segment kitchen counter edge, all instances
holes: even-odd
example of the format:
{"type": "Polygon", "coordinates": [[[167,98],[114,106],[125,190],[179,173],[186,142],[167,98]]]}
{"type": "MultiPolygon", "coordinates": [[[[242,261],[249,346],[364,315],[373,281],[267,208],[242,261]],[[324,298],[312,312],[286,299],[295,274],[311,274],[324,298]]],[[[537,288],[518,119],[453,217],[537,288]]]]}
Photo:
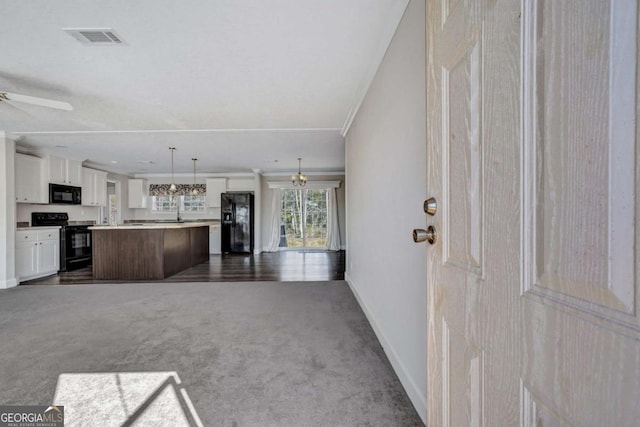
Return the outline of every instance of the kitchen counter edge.
{"type": "Polygon", "coordinates": [[[16,231],[28,231],[37,230],[55,229],[59,229],[62,227],[60,226],[31,226],[29,227],[18,227],[17,226],[16,231]]]}
{"type": "Polygon", "coordinates": [[[88,230],[123,230],[138,229],[142,230],[165,229],[177,229],[209,226],[213,223],[205,222],[186,222],[184,223],[158,223],[128,224],[124,224],[115,226],[105,225],[100,225],[90,226],[88,230]]]}

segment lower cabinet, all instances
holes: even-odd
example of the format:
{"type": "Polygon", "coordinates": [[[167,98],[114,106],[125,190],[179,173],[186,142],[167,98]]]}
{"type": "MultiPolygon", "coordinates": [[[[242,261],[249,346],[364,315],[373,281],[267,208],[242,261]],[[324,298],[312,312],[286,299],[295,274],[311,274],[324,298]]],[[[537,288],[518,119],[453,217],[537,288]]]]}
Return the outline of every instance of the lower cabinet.
{"type": "Polygon", "coordinates": [[[53,229],[24,230],[18,230],[16,233],[16,276],[20,282],[57,273],[59,269],[60,257],[60,248],[59,229],[52,228],[53,229]]]}
{"type": "Polygon", "coordinates": [[[220,225],[211,225],[209,228],[209,254],[221,254],[221,229],[220,225]]]}
{"type": "MultiPolygon", "coordinates": [[[[16,275],[19,281],[21,281],[29,277],[36,277],[38,270],[38,258],[37,256],[38,242],[34,241],[16,241],[16,275]]],[[[18,238],[21,236],[19,231],[17,237],[18,238]]]]}

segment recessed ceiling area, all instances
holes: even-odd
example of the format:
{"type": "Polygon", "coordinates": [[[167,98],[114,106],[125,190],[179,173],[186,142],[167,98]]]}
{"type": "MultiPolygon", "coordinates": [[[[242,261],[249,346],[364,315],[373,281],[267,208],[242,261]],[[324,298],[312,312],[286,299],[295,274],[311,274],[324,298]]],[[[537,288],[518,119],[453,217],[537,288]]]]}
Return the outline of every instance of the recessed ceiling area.
{"type": "Polygon", "coordinates": [[[189,172],[192,157],[200,158],[198,169],[206,172],[289,171],[297,169],[297,157],[302,157],[304,170],[335,171],[344,170],[344,144],[343,133],[363,97],[405,9],[408,0],[282,0],[274,3],[261,0],[227,1],[220,0],[179,2],[166,0],[116,1],[105,2],[61,0],[54,2],[27,0],[0,3],[0,14],[6,18],[0,28],[0,90],[68,102],[75,108],[70,112],[10,102],[0,102],[0,128],[15,136],[20,149],[65,154],[110,171],[128,174],[168,172],[168,146],[176,146],[176,171],[189,172]],[[105,45],[80,43],[62,29],[111,29],[127,43],[105,45]]]}

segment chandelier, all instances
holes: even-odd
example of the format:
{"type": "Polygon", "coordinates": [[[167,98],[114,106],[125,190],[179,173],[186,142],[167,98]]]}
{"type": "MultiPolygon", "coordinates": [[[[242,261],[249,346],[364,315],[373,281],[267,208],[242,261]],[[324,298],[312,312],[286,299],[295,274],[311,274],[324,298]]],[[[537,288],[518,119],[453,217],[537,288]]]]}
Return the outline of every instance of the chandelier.
{"type": "Polygon", "coordinates": [[[298,158],[299,166],[298,172],[297,175],[293,175],[291,178],[293,186],[305,186],[307,182],[307,177],[301,173],[301,158],[298,158]]]}

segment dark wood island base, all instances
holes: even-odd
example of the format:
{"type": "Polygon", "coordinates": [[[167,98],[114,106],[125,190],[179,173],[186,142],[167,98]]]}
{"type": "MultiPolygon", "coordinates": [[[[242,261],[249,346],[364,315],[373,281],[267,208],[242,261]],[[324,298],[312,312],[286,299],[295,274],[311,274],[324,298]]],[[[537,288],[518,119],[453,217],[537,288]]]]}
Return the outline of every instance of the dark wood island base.
{"type": "Polygon", "coordinates": [[[161,280],[209,259],[209,226],[201,223],[195,224],[181,224],[134,226],[100,227],[92,227],[93,243],[92,247],[93,255],[93,278],[98,279],[131,280],[161,280]]]}

